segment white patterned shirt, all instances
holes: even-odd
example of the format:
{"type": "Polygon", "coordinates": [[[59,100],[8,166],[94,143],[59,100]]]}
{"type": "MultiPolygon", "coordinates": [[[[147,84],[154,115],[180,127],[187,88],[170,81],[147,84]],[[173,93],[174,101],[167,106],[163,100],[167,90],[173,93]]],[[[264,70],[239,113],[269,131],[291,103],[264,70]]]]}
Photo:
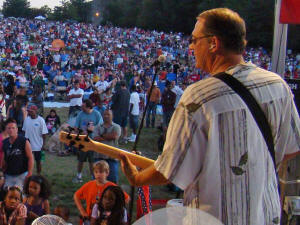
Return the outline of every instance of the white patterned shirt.
{"type": "MultiPolygon", "coordinates": [[[[271,157],[264,139],[251,113],[241,98],[229,87],[218,79],[210,77],[188,87],[181,98],[169,126],[163,153],[155,162],[156,169],[172,182],[184,190],[184,205],[205,210],[222,221],[225,225],[264,225],[277,224],[280,218],[280,204],[278,192],[276,175],[271,157]]],[[[227,71],[244,84],[256,98],[263,110],[271,127],[274,140],[276,160],[277,164],[281,162],[285,154],[290,154],[300,150],[300,124],[299,117],[294,103],[292,94],[288,86],[278,75],[260,68],[251,63],[237,65],[227,71]]]]}

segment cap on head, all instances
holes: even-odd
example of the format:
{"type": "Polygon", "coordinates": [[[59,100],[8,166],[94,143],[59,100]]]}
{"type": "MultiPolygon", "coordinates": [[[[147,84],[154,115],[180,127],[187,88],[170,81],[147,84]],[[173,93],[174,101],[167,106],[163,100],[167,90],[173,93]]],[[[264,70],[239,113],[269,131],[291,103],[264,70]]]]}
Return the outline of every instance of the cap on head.
{"type": "Polygon", "coordinates": [[[37,111],[38,109],[39,108],[35,105],[30,105],[27,110],[28,111],[37,111]]]}

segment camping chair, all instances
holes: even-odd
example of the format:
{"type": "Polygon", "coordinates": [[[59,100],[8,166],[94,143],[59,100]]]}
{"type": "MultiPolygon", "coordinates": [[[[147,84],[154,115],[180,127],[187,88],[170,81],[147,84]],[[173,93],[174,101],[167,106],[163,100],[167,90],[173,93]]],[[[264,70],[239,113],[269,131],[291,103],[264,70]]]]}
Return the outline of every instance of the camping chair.
{"type": "Polygon", "coordinates": [[[55,90],[57,95],[58,93],[60,96],[59,95],[60,100],[62,100],[64,95],[65,97],[67,93],[67,90],[68,82],[64,80],[62,81],[57,81],[57,85],[55,90]]]}

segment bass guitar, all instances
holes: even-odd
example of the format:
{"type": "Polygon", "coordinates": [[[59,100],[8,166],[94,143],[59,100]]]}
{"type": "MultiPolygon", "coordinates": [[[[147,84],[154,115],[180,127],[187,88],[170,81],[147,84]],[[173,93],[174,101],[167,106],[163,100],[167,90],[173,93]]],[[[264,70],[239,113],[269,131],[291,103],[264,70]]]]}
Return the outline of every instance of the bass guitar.
{"type": "Polygon", "coordinates": [[[133,164],[140,168],[144,169],[148,167],[154,163],[154,160],[135,154],[112,146],[95,141],[86,135],[82,135],[69,132],[61,131],[59,135],[59,137],[60,141],[70,146],[73,146],[77,148],[82,151],[89,151],[91,150],[108,156],[115,159],[119,159],[120,161],[120,157],[119,154],[122,153],[128,156],[128,157],[133,164]]]}

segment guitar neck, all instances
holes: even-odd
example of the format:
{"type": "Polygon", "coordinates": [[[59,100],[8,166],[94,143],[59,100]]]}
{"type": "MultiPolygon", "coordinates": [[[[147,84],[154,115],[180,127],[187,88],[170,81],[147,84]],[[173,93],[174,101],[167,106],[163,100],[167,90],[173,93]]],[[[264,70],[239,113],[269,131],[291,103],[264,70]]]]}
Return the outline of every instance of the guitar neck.
{"type": "Polygon", "coordinates": [[[125,154],[126,154],[132,163],[138,167],[144,169],[148,167],[154,163],[154,160],[138,155],[135,154],[109,145],[94,141],[92,139],[88,138],[88,142],[86,139],[86,135],[82,135],[70,134],[70,136],[67,132],[61,131],[59,135],[59,137],[60,141],[68,145],[72,144],[75,147],[79,148],[83,151],[87,151],[91,150],[108,156],[115,159],[119,159],[120,161],[120,153],[125,154]]]}
{"type": "Polygon", "coordinates": [[[135,154],[115,147],[98,142],[94,141],[92,141],[95,147],[90,150],[92,150],[99,153],[104,154],[112,158],[121,160],[120,159],[119,154],[121,153],[126,154],[132,163],[137,166],[143,169],[147,168],[148,167],[154,163],[154,160],[135,154]]]}

